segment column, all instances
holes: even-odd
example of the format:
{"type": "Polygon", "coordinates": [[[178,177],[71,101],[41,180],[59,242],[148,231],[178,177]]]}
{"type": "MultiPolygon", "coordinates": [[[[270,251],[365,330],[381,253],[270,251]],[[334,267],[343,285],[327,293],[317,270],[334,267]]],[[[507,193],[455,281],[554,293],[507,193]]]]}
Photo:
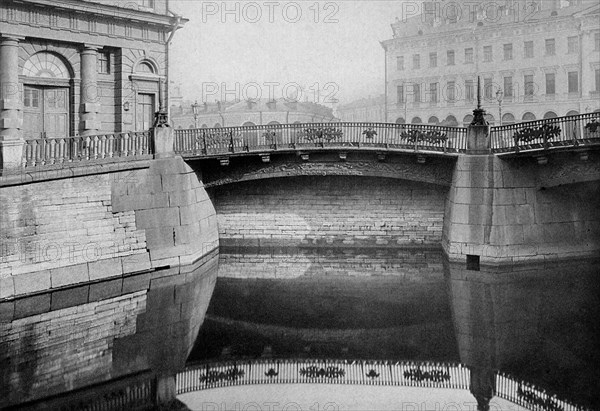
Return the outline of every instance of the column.
{"type": "Polygon", "coordinates": [[[84,49],[81,53],[81,126],[80,124],[81,135],[90,135],[97,134],[100,128],[97,116],[100,104],[97,82],[97,50],[101,47],[92,45],[84,45],[84,49]]]}
{"type": "Polygon", "coordinates": [[[19,85],[18,70],[19,41],[25,38],[24,37],[4,35],[0,39],[0,155],[0,170],[7,170],[13,168],[17,168],[21,166],[24,142],[21,129],[23,121],[22,110],[22,102],[19,85]]]}

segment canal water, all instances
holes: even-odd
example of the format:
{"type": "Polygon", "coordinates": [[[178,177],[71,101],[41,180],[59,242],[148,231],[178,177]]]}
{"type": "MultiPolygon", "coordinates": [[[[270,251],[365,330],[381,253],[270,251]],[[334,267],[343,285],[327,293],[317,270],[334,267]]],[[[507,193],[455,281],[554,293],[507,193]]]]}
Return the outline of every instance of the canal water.
{"type": "Polygon", "coordinates": [[[527,266],[514,266],[476,271],[467,270],[463,264],[449,264],[438,250],[375,250],[368,252],[345,250],[247,251],[221,250],[218,277],[205,320],[187,363],[195,362],[295,358],[405,360],[459,363],[478,368],[498,370],[511,375],[516,381],[524,380],[572,402],[600,409],[598,389],[600,378],[600,316],[600,264],[596,261],[575,261],[527,266]]]}
{"type": "MultiPolygon", "coordinates": [[[[513,380],[529,382],[563,399],[600,410],[600,346],[600,296],[600,261],[576,261],[467,270],[464,264],[451,264],[436,249],[373,250],[310,249],[280,250],[223,250],[186,274],[170,268],[163,273],[141,274],[118,280],[32,296],[12,303],[10,314],[3,305],[0,326],[0,410],[23,402],[37,409],[58,409],[64,395],[71,395],[67,409],[89,409],[101,399],[106,406],[127,400],[127,409],[153,401],[157,388],[155,382],[200,362],[224,362],[289,359],[420,361],[462,364],[478,370],[497,370],[510,375],[513,380]]],[[[218,401],[219,390],[210,390],[211,401],[218,401]]],[[[317,387],[304,387],[317,395],[317,387]]]]}

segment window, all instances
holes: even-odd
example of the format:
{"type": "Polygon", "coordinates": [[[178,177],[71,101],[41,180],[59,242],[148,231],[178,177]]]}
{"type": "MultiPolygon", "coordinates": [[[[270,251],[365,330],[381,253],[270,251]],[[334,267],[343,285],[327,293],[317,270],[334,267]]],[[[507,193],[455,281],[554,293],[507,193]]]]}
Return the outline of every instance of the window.
{"type": "Polygon", "coordinates": [[[513,88],[513,80],[512,76],[506,76],[508,77],[504,77],[504,82],[503,86],[504,86],[503,90],[505,99],[506,98],[512,98],[514,93],[513,88]]]}
{"type": "Polygon", "coordinates": [[[568,75],[568,92],[571,93],[576,93],[579,91],[578,82],[578,72],[569,72],[568,75]]]}
{"type": "Polygon", "coordinates": [[[551,95],[555,94],[555,73],[546,73],[546,93],[547,95],[551,95]]]}
{"type": "Polygon", "coordinates": [[[27,87],[25,87],[24,90],[24,106],[27,107],[38,108],[39,106],[39,91],[40,90],[27,87]]]}
{"type": "Polygon", "coordinates": [[[473,48],[466,48],[465,51],[465,63],[468,64],[473,63],[473,56],[474,56],[473,52],[473,48]]]}
{"type": "Polygon", "coordinates": [[[413,54],[413,69],[420,69],[420,56],[419,54],[415,54],[414,56],[413,54]]]}
{"type": "Polygon", "coordinates": [[[404,87],[403,85],[399,85],[398,87],[397,85],[397,102],[400,103],[404,103],[404,87]]]}
{"type": "Polygon", "coordinates": [[[504,44],[503,48],[504,54],[504,60],[512,60],[513,58],[513,45],[511,44],[504,44]]]}
{"type": "Polygon", "coordinates": [[[413,84],[413,90],[414,98],[414,102],[417,103],[421,102],[421,93],[420,84],[414,83],[413,84]]]}
{"type": "Polygon", "coordinates": [[[578,36],[570,36],[572,37],[568,37],[568,54],[573,54],[578,53],[579,40],[578,36]]]}
{"type": "Polygon", "coordinates": [[[430,52],[429,59],[430,63],[430,67],[435,68],[433,67],[437,67],[437,53],[435,52],[431,53],[430,52]]]}
{"type": "Polygon", "coordinates": [[[596,69],[595,72],[595,90],[596,92],[600,92],[600,69],[596,69]]]}
{"type": "Polygon", "coordinates": [[[456,100],[456,91],[455,82],[453,81],[449,81],[447,85],[448,89],[448,101],[451,102],[455,102],[456,100]]]}
{"type": "Polygon", "coordinates": [[[600,51],[600,32],[598,32],[594,34],[594,38],[595,46],[594,50],[596,51],[600,51]]]}
{"type": "Polygon", "coordinates": [[[490,100],[492,99],[493,89],[492,78],[484,78],[484,96],[486,100],[490,100]]]}
{"type": "Polygon", "coordinates": [[[524,57],[527,58],[533,58],[534,56],[534,42],[532,41],[528,41],[524,42],[524,57]]]}
{"type": "Polygon", "coordinates": [[[466,100],[469,101],[473,101],[475,98],[475,92],[474,81],[472,80],[466,80],[465,83],[465,90],[466,100]]]}
{"type": "Polygon", "coordinates": [[[491,62],[493,58],[492,50],[492,46],[484,46],[483,50],[484,54],[484,62],[491,62]]]}
{"type": "Polygon", "coordinates": [[[98,73],[110,74],[110,54],[107,52],[99,52],[98,55],[98,73]]]}
{"type": "Polygon", "coordinates": [[[555,45],[555,39],[546,39],[545,43],[546,55],[549,56],[554,56],[556,52],[555,45]]]}
{"type": "Polygon", "coordinates": [[[142,0],[141,3],[142,6],[148,8],[154,8],[154,0],[142,0]]]}
{"type": "Polygon", "coordinates": [[[430,83],[430,97],[431,95],[430,101],[433,103],[437,103],[438,101],[438,83],[430,83]]]}
{"type": "Polygon", "coordinates": [[[534,76],[532,75],[525,75],[524,78],[524,88],[525,96],[530,97],[534,95],[534,76]]]}
{"type": "Polygon", "coordinates": [[[453,50],[449,50],[448,52],[447,50],[447,65],[455,65],[455,53],[453,50]]]}
{"type": "Polygon", "coordinates": [[[404,57],[402,56],[398,56],[397,59],[397,71],[401,71],[404,70],[404,57]]]}

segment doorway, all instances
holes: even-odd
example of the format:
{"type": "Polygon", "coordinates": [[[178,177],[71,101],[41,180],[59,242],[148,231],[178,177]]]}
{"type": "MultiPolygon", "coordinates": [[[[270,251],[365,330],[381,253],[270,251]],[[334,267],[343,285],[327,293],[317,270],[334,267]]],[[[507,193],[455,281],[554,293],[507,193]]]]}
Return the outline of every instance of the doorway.
{"type": "Polygon", "coordinates": [[[25,139],[50,138],[65,138],[69,136],[69,87],[63,87],[26,86],[25,84],[24,89],[23,103],[24,109],[23,128],[25,139]]]}
{"type": "Polygon", "coordinates": [[[152,127],[154,119],[155,109],[155,95],[148,93],[139,93],[137,97],[136,124],[136,131],[147,131],[152,127]]]}

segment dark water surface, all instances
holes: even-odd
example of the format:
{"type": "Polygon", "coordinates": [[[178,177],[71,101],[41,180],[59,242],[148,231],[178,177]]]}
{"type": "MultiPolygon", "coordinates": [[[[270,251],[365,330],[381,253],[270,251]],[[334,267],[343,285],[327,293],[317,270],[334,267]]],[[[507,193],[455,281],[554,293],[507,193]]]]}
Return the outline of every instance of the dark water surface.
{"type": "Polygon", "coordinates": [[[252,252],[242,253],[221,251],[218,278],[205,320],[188,362],[264,358],[302,358],[410,360],[461,362],[469,366],[506,372],[579,404],[600,408],[600,347],[600,288],[598,278],[600,266],[599,261],[574,261],[469,271],[461,264],[449,264],[440,252],[431,250],[331,251],[295,251],[291,253],[252,252]]]}

